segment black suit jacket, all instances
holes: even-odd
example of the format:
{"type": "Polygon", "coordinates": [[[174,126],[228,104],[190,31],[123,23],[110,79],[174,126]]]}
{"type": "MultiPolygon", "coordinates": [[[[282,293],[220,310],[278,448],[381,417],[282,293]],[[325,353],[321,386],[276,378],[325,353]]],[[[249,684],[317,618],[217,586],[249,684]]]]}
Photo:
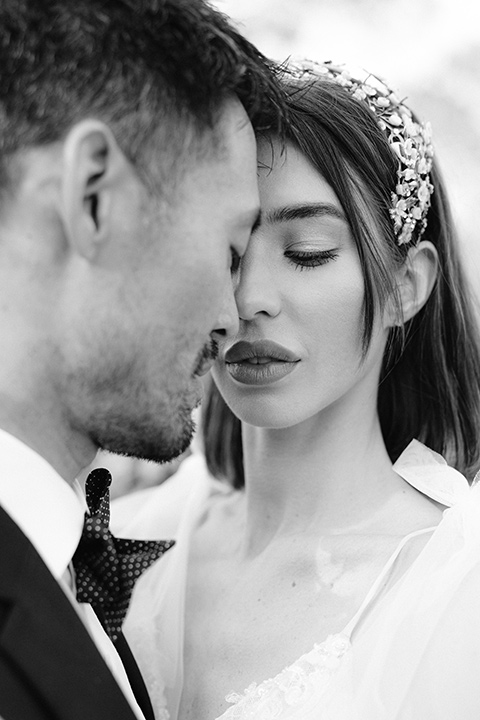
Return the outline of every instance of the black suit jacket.
{"type": "Polygon", "coordinates": [[[136,716],[67,597],[32,545],[4,510],[0,506],[0,717],[4,720],[136,720],[136,716]]]}

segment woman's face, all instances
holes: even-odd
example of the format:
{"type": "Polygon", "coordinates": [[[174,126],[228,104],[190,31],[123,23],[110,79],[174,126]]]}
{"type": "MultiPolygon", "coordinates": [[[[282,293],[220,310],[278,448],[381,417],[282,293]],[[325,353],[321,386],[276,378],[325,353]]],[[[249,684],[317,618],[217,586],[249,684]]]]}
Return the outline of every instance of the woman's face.
{"type": "Polygon", "coordinates": [[[329,185],[304,156],[292,146],[287,146],[286,155],[275,145],[273,168],[271,144],[265,142],[259,146],[259,183],[262,221],[253,233],[247,251],[234,275],[236,301],[240,320],[239,334],[223,346],[213,372],[216,383],[233,412],[244,422],[261,427],[289,427],[357,397],[359,402],[364,402],[364,390],[374,402],[387,331],[376,322],[369,351],[362,362],[362,345],[364,282],[361,266],[349,226],[337,197],[329,185]]]}

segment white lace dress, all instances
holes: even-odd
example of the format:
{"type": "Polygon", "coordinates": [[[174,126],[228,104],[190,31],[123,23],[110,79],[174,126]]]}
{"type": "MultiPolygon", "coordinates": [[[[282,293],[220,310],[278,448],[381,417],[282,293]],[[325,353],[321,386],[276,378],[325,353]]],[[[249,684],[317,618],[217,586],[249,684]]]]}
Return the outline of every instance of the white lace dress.
{"type": "MultiPolygon", "coordinates": [[[[395,471],[414,487],[447,507],[438,526],[417,531],[406,536],[395,550],[352,619],[341,632],[322,638],[312,638],[312,649],[294,661],[275,677],[257,682],[246,688],[235,688],[226,698],[231,705],[221,716],[221,720],[433,720],[480,720],[480,485],[469,486],[463,476],[445,464],[442,458],[414,440],[394,466],[395,471]],[[423,549],[405,573],[386,593],[380,592],[405,544],[422,533],[431,535],[423,549]]],[[[162,486],[114,503],[112,519],[116,533],[133,537],[175,537],[178,544],[139,580],[124,630],[145,676],[158,720],[176,720],[183,686],[183,660],[184,608],[188,551],[191,532],[211,494],[233,492],[208,474],[201,454],[186,459],[179,472],[162,486]]]]}

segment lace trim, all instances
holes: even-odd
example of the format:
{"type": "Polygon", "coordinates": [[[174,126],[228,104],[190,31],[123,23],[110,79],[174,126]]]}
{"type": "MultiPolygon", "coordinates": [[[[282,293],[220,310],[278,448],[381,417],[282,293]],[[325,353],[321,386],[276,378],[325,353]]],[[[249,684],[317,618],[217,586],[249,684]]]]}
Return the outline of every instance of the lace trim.
{"type": "Polygon", "coordinates": [[[309,700],[313,694],[317,697],[328,688],[330,678],[335,674],[351,645],[349,637],[343,633],[331,635],[323,642],[314,645],[313,649],[273,678],[258,684],[254,682],[242,694],[231,693],[225,697],[226,701],[233,704],[222,716],[222,720],[255,720],[273,720],[282,716],[284,712],[309,700]]]}

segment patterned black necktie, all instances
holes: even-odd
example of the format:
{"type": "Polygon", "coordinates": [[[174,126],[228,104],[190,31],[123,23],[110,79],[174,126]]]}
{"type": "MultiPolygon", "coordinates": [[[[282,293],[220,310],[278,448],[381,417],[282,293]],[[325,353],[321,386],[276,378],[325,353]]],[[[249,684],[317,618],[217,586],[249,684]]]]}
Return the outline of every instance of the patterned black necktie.
{"type": "Polygon", "coordinates": [[[126,614],[135,582],[146,569],[165,552],[174,545],[174,541],[146,541],[115,538],[109,530],[109,488],[111,481],[111,476],[108,470],[99,467],[90,473],[86,482],[86,494],[88,507],[90,512],[85,514],[84,528],[80,542],[72,560],[76,575],[77,601],[92,604],[110,638],[115,641],[121,632],[121,627],[126,614]]]}

